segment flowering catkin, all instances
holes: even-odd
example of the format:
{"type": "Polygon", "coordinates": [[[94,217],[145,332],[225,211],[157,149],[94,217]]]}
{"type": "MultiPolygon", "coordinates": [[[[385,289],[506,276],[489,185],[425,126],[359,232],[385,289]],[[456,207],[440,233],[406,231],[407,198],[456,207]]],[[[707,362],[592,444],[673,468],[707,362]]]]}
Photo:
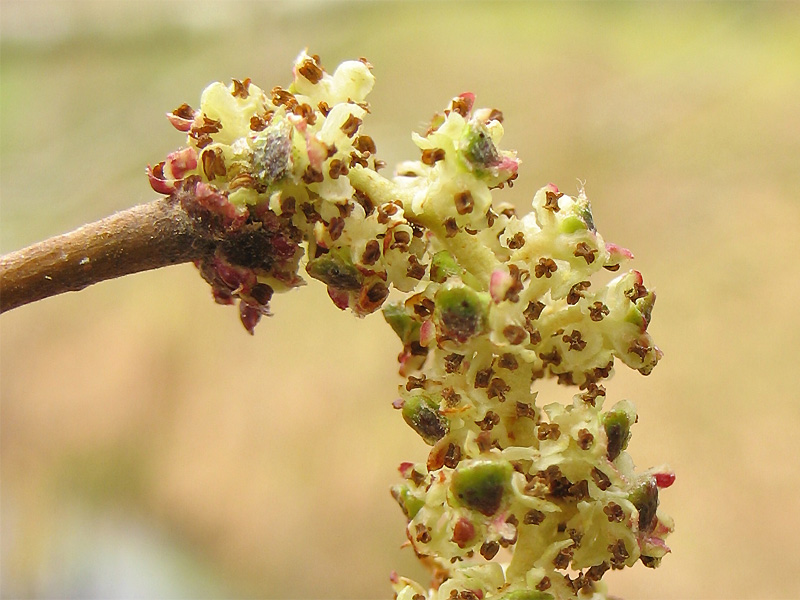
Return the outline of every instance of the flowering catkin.
{"type": "Polygon", "coordinates": [[[299,269],[326,284],[333,303],[362,317],[379,309],[402,341],[400,398],[392,405],[432,449],[425,463],[400,465],[403,481],[391,490],[406,517],[410,546],[434,571],[428,586],[392,574],[392,583],[399,600],[605,598],[604,572],[641,562],[655,568],[668,550],[663,540],[673,530],[672,520],[658,509],[658,492],[675,478],[666,468],[637,474],[626,450],[637,415],[630,401],[620,400],[604,411],[607,380],[617,360],[647,375],[662,356],[647,331],[655,298],[637,271],[620,270],[632,253],[603,239],[595,228],[590,203],[583,191],[571,198],[549,183],[534,195],[531,212],[519,218],[511,206],[493,205],[493,191],[513,184],[519,165],[515,153],[499,149],[504,120],[500,111],[474,108],[474,94],[457,95],[414,141],[421,151],[419,159],[400,164],[393,179],[380,175],[375,142],[361,130],[370,110],[365,100],[375,81],[367,60],[345,62],[329,75],[316,57],[303,52],[296,60],[292,85],[265,92],[247,80],[208,86],[196,111],[186,104],[167,115],[174,127],[188,134],[188,145],[147,171],[154,190],[173,196],[218,239],[215,255],[196,264],[220,304],[238,302],[241,320],[251,333],[262,315],[268,314],[271,294],[303,284],[299,269]],[[571,404],[541,403],[533,387],[542,377],[554,377],[577,390],[571,404]],[[604,283],[603,271],[618,273],[604,283]]]}

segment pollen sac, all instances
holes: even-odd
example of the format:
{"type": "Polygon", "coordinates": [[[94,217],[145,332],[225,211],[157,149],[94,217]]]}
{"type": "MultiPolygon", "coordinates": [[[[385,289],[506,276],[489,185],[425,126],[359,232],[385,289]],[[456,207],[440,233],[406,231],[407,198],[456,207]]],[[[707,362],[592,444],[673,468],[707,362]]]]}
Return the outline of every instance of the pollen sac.
{"type": "Polygon", "coordinates": [[[603,419],[603,424],[607,439],[607,456],[610,461],[615,460],[626,448],[631,435],[630,430],[632,420],[628,412],[621,408],[616,407],[606,414],[603,419]]]}
{"type": "Polygon", "coordinates": [[[402,408],[402,415],[407,424],[419,434],[427,444],[433,445],[449,432],[449,420],[439,413],[437,402],[424,393],[407,396],[402,408]]]}
{"type": "Polygon", "coordinates": [[[441,333],[448,338],[464,343],[469,339],[484,332],[486,328],[486,323],[490,298],[488,294],[483,294],[465,286],[442,288],[435,295],[435,312],[441,333]]]}
{"type": "Polygon", "coordinates": [[[310,276],[323,282],[335,290],[352,291],[360,289],[362,284],[362,276],[358,270],[343,254],[332,251],[308,262],[306,269],[310,276]]]}
{"type": "Polygon", "coordinates": [[[651,477],[647,477],[632,491],[628,497],[630,501],[636,508],[639,514],[638,523],[639,531],[649,533],[654,529],[656,522],[656,514],[659,502],[658,493],[658,488],[655,478],[651,477]]]}
{"type": "Polygon", "coordinates": [[[469,130],[463,141],[463,154],[466,160],[475,168],[484,169],[496,165],[500,162],[500,157],[496,147],[487,130],[483,125],[470,121],[469,130]]]}
{"type": "Polygon", "coordinates": [[[251,162],[251,166],[254,177],[263,184],[267,185],[279,181],[289,173],[291,169],[292,144],[291,137],[291,127],[288,121],[282,121],[271,125],[257,134],[253,142],[253,148],[251,162]]]}
{"type": "Polygon", "coordinates": [[[489,517],[497,513],[510,486],[510,481],[513,469],[510,463],[485,461],[472,464],[459,469],[453,475],[451,486],[452,493],[462,505],[489,517]]]}

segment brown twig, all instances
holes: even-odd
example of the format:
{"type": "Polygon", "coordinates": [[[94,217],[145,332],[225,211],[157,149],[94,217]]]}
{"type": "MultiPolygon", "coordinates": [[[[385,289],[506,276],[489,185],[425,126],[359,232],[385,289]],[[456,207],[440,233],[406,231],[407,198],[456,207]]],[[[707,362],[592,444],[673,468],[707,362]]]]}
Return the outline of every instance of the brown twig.
{"type": "Polygon", "coordinates": [[[179,203],[169,198],[162,198],[118,213],[70,232],[44,241],[0,257],[0,313],[39,300],[69,291],[77,291],[95,283],[129,274],[194,260],[213,252],[213,242],[206,228],[186,213],[179,203]]]}

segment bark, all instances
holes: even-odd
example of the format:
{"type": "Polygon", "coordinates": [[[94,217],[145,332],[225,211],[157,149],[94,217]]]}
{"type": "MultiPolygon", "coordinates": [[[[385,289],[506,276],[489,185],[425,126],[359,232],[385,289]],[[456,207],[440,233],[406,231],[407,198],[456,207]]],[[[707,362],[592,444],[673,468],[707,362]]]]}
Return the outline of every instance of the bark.
{"type": "Polygon", "coordinates": [[[195,260],[212,253],[214,244],[206,228],[186,213],[179,203],[169,198],[162,198],[118,213],[70,232],[10,253],[0,257],[0,313],[39,300],[69,291],[77,291],[95,283],[129,274],[195,260]]]}

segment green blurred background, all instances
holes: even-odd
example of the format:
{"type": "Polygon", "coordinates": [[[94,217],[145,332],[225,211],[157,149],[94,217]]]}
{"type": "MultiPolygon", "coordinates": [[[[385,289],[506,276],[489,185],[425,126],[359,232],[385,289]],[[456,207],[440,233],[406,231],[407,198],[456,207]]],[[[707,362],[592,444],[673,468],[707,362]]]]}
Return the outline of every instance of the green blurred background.
{"type": "MultiPolygon", "coordinates": [[[[388,165],[418,154],[409,137],[455,94],[475,91],[479,104],[504,110],[507,148],[515,148],[524,162],[517,185],[496,195],[524,209],[537,188],[551,181],[573,194],[584,180],[603,237],[634,250],[635,263],[659,297],[651,330],[666,357],[647,379],[620,368],[608,386],[610,399],[632,398],[641,414],[630,449],[640,469],[667,462],[677,471],[677,483],[662,495],[662,505],[678,522],[670,555],[656,572],[641,567],[608,576],[614,593],[625,598],[792,598],[800,595],[797,535],[800,530],[800,394],[797,390],[800,276],[800,5],[796,3],[507,3],[187,2],[139,1],[53,2],[2,0],[0,18],[0,251],[9,251],[154,197],[143,171],[184,141],[162,115],[184,102],[197,106],[201,89],[212,80],[250,77],[263,88],[289,83],[292,60],[306,46],[331,69],[342,60],[366,56],[377,78],[367,127],[388,165]]],[[[125,278],[13,311],[0,318],[1,596],[49,598],[390,598],[389,572],[425,577],[404,542],[404,518],[388,494],[400,460],[423,460],[425,448],[389,405],[395,397],[397,341],[379,316],[361,320],[336,310],[316,283],[274,300],[274,315],[248,337],[234,309],[217,306],[192,266],[184,265],[125,278]]],[[[569,401],[570,391],[547,383],[541,401],[569,401]]]]}

